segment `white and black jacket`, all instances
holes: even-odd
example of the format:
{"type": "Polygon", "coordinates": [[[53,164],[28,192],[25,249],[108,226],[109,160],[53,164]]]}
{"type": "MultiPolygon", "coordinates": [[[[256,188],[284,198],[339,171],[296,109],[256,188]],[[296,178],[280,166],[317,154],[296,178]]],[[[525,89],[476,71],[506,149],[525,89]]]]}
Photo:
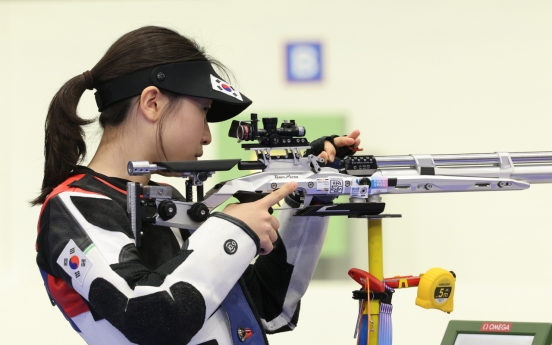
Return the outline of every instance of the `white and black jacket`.
{"type": "Polygon", "coordinates": [[[222,345],[242,343],[247,344],[267,344],[266,334],[292,330],[297,324],[300,302],[314,271],[326,232],[328,218],[310,217],[291,217],[293,210],[279,211],[279,237],[272,252],[251,263],[259,251],[259,238],[243,221],[221,213],[215,213],[191,235],[187,230],[144,224],[142,246],[137,250],[126,211],[126,181],[100,175],[87,168],[79,168],[70,178],[51,193],[42,209],[38,226],[37,261],[49,295],[78,333],[90,344],[187,344],[222,345]]]}

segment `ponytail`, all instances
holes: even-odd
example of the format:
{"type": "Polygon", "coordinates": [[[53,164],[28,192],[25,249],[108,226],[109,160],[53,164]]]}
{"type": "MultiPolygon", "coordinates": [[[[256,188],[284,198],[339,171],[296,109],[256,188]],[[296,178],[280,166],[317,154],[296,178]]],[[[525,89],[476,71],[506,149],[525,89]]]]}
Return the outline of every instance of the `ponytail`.
{"type": "Polygon", "coordinates": [[[82,95],[87,88],[91,88],[92,80],[90,72],[86,72],[82,75],[76,76],[64,84],[51,101],[48,111],[45,124],[45,146],[44,153],[45,157],[44,170],[44,176],[40,195],[30,203],[34,205],[43,204],[48,196],[54,188],[66,180],[77,165],[86,156],[86,147],[83,126],[93,123],[95,120],[87,120],[80,118],[77,114],[77,106],[82,95]]]}

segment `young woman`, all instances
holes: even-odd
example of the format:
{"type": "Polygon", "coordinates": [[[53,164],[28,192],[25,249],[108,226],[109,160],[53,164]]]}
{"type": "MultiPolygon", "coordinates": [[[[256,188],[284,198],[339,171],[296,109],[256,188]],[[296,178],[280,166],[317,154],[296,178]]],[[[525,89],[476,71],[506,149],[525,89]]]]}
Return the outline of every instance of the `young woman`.
{"type": "MultiPolygon", "coordinates": [[[[238,114],[252,102],[228,84],[213,69],[212,64],[221,66],[218,62],[207,57],[195,43],[173,31],[158,27],[144,27],[126,34],[114,43],[93,69],[71,79],[57,92],[50,105],[45,126],[45,168],[42,192],[32,203],[43,204],[38,226],[37,261],[51,301],[57,305],[75,330],[90,344],[192,344],[219,345],[245,342],[249,344],[267,344],[266,334],[290,330],[297,324],[300,300],[308,285],[320,253],[327,225],[327,218],[291,217],[291,211],[280,211],[279,221],[267,212],[270,207],[285,197],[288,205],[298,206],[288,195],[297,188],[297,183],[290,183],[255,203],[230,205],[219,213],[215,213],[194,232],[145,224],[141,248],[137,249],[126,211],[126,181],[133,181],[145,184],[156,184],[147,176],[127,176],[126,163],[131,160],[163,161],[170,160],[195,160],[202,155],[202,147],[212,142],[208,123],[226,120],[238,114]],[[77,164],[87,154],[82,127],[92,122],[79,118],[76,111],[80,97],[86,89],[96,89],[96,100],[101,113],[99,121],[104,131],[99,147],[87,168],[77,164]],[[233,250],[228,250],[224,243],[234,241],[233,250]],[[249,263],[261,253],[253,266],[249,263]]],[[[317,153],[331,162],[338,151],[360,145],[358,130],[346,136],[323,141],[317,153]]]]}

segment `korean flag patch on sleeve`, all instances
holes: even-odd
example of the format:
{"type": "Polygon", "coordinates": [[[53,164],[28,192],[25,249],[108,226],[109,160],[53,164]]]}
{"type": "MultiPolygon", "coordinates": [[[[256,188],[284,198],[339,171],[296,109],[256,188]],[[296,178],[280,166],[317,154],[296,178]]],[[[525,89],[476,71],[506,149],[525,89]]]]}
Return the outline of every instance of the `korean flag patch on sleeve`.
{"type": "MultiPolygon", "coordinates": [[[[92,265],[92,263],[88,257],[83,253],[73,240],[70,240],[58,258],[57,263],[64,271],[81,285],[83,284],[84,277],[92,265]]],[[[88,249],[93,247],[93,243],[88,249]]]]}
{"type": "Polygon", "coordinates": [[[218,91],[235,98],[241,100],[239,101],[243,101],[243,99],[239,91],[237,90],[232,86],[228,83],[219,78],[216,77],[210,74],[211,82],[213,90],[218,91]]]}

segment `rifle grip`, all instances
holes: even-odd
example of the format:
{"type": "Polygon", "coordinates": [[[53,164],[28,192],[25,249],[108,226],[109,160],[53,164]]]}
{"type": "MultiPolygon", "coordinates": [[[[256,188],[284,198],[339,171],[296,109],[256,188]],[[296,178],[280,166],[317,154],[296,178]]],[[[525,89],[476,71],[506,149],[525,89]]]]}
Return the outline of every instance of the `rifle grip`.
{"type": "MultiPolygon", "coordinates": [[[[254,202],[263,198],[270,193],[261,193],[246,191],[241,191],[241,190],[237,192],[232,196],[235,198],[241,203],[245,203],[254,202]]],[[[268,210],[269,214],[273,214],[273,209],[271,206],[268,210]]]]}

